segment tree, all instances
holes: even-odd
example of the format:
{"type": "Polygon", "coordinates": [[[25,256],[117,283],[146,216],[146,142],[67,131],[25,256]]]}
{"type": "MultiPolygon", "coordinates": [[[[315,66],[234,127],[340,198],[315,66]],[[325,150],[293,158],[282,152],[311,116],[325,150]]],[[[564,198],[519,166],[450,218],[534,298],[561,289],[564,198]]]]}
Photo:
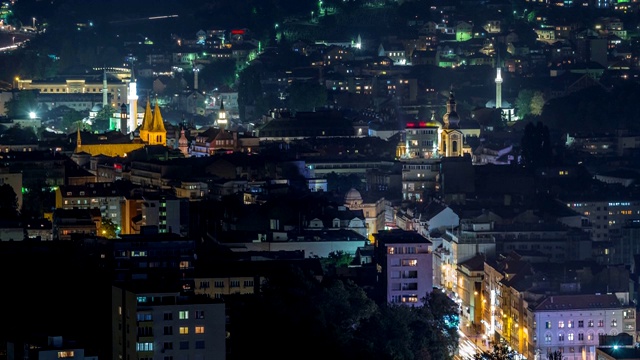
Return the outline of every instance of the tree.
{"type": "Polygon", "coordinates": [[[530,121],[525,127],[524,134],[521,140],[521,164],[525,167],[534,170],[540,167],[550,165],[552,160],[553,153],[551,141],[548,127],[539,122],[535,125],[530,121]]]}
{"type": "Polygon", "coordinates": [[[118,236],[117,235],[118,228],[116,224],[114,224],[112,220],[108,218],[104,217],[102,217],[101,226],[99,232],[101,234],[99,235],[108,239],[114,239],[118,236]]]}
{"type": "Polygon", "coordinates": [[[236,61],[232,59],[220,60],[210,65],[203,67],[200,71],[198,76],[199,80],[203,82],[205,88],[210,89],[210,88],[226,86],[230,87],[235,83],[236,77],[236,61]]]}
{"type": "MultiPolygon", "coordinates": [[[[22,127],[17,124],[9,127],[5,130],[1,132],[3,138],[8,139],[17,143],[34,143],[38,141],[38,138],[35,131],[32,127],[22,127]]],[[[0,128],[4,128],[1,125],[0,128]]]]}
{"type": "Polygon", "coordinates": [[[93,120],[93,129],[97,131],[105,131],[109,130],[110,121],[115,111],[115,109],[109,104],[105,106],[98,112],[93,120]]]}
{"type": "Polygon", "coordinates": [[[534,115],[538,116],[542,114],[543,108],[545,103],[543,94],[539,91],[535,91],[531,99],[530,106],[531,114],[534,115]]]}
{"type": "Polygon", "coordinates": [[[261,81],[261,72],[259,67],[255,65],[246,68],[240,73],[238,83],[238,97],[239,115],[241,120],[247,121],[247,114],[246,110],[250,107],[255,105],[258,99],[262,97],[263,91],[261,81]]]}
{"type": "Polygon", "coordinates": [[[46,184],[45,179],[37,179],[34,184],[26,188],[23,195],[23,201],[21,213],[24,217],[42,218],[45,212],[51,212],[55,207],[55,192],[46,184]]]}
{"type": "Polygon", "coordinates": [[[529,89],[524,89],[519,92],[517,97],[515,101],[515,108],[518,118],[523,119],[531,113],[531,101],[534,95],[534,91],[529,89]]]}
{"type": "Polygon", "coordinates": [[[11,186],[7,184],[0,185],[0,219],[7,220],[15,220],[19,217],[18,204],[18,200],[17,196],[15,192],[11,186]]]}
{"type": "Polygon", "coordinates": [[[491,352],[487,353],[478,353],[474,355],[474,360],[511,360],[516,359],[517,352],[510,347],[506,342],[502,341],[497,343],[493,343],[493,348],[491,352]]]}
{"type": "Polygon", "coordinates": [[[330,274],[335,274],[337,268],[349,266],[353,261],[353,257],[352,255],[341,250],[331,252],[327,258],[320,259],[323,266],[325,273],[330,274]]]}
{"type": "Polygon", "coordinates": [[[74,109],[69,109],[69,111],[65,112],[62,117],[62,121],[61,125],[63,129],[65,129],[67,133],[69,133],[77,130],[78,127],[84,117],[80,112],[74,109]]]}
{"type": "Polygon", "coordinates": [[[280,359],[299,359],[302,349],[313,349],[312,358],[322,358],[360,360],[392,359],[421,360],[438,359],[451,360],[457,347],[457,323],[446,321],[458,316],[458,306],[442,292],[426,296],[424,305],[415,307],[382,303],[378,305],[369,298],[364,290],[352,281],[329,277],[318,280],[313,273],[296,267],[288,267],[271,273],[260,292],[253,295],[227,296],[225,300],[229,307],[229,343],[230,355],[229,360],[276,356],[280,359]],[[251,348],[245,345],[250,338],[252,342],[251,348]]]}
{"type": "Polygon", "coordinates": [[[327,102],[327,89],[323,86],[317,83],[305,82],[293,82],[288,89],[288,108],[294,113],[300,111],[312,111],[317,108],[325,106],[327,102]]]}
{"type": "Polygon", "coordinates": [[[36,93],[33,91],[23,90],[25,91],[14,92],[12,98],[8,101],[5,102],[6,113],[9,118],[24,118],[28,117],[31,112],[36,112],[40,111],[39,104],[37,100],[36,93]]]}

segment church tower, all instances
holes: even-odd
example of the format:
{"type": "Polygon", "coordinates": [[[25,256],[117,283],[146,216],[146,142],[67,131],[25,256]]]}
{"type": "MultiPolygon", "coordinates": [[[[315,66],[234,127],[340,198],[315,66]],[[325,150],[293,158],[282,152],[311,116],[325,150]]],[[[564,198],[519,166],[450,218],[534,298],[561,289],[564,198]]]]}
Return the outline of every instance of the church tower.
{"type": "Polygon", "coordinates": [[[441,156],[445,157],[462,156],[464,152],[462,151],[464,138],[463,134],[460,130],[459,125],[460,119],[457,113],[455,98],[452,90],[446,105],[447,107],[447,111],[443,117],[444,128],[442,129],[438,151],[441,156]]]}
{"type": "Polygon", "coordinates": [[[166,146],[166,130],[157,99],[153,113],[153,120],[151,126],[149,130],[149,145],[162,145],[166,146]]]}
{"type": "Polygon", "coordinates": [[[220,108],[218,113],[218,117],[216,122],[219,127],[220,127],[221,131],[224,131],[228,125],[227,114],[226,110],[224,109],[224,105],[222,99],[220,101],[220,108]]]}
{"type": "Polygon", "coordinates": [[[184,128],[182,128],[180,132],[180,137],[178,141],[178,147],[180,151],[185,157],[189,157],[188,148],[188,140],[186,136],[184,128]]]}
{"type": "Polygon", "coordinates": [[[148,98],[142,124],[139,133],[140,139],[149,145],[166,145],[166,130],[160,110],[157,99],[156,100],[154,111],[151,111],[150,99],[148,98]]]}
{"type": "Polygon", "coordinates": [[[447,109],[446,113],[443,117],[444,127],[450,129],[458,128],[460,119],[457,113],[457,107],[453,91],[452,89],[450,92],[449,98],[446,105],[447,109]]]}

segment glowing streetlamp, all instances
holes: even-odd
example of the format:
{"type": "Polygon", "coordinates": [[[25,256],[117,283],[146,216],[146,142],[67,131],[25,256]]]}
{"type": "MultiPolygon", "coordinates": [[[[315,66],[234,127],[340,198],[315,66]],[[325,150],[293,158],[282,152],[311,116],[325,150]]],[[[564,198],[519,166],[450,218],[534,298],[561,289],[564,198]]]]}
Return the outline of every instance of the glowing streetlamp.
{"type": "Polygon", "coordinates": [[[34,16],[32,19],[32,25],[35,30],[36,24],[36,19],[34,16]]]}

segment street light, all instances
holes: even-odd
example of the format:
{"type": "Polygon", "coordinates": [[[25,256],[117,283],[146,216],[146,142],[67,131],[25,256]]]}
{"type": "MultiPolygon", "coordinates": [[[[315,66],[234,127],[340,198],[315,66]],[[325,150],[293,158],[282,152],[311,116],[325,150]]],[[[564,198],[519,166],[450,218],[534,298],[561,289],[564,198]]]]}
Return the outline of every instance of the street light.
{"type": "Polygon", "coordinates": [[[36,25],[36,19],[34,16],[32,19],[33,28],[35,29],[36,25]]]}

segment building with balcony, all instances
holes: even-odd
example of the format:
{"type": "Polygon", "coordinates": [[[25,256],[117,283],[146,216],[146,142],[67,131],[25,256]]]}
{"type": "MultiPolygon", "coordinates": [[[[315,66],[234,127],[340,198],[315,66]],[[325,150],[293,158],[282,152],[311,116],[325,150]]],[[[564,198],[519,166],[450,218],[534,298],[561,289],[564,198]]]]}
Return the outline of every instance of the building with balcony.
{"type": "Polygon", "coordinates": [[[433,291],[433,265],[432,242],[416,232],[395,229],[381,231],[374,235],[375,239],[374,257],[380,272],[378,283],[379,296],[389,304],[400,304],[410,306],[420,306],[424,297],[433,291]]]}

